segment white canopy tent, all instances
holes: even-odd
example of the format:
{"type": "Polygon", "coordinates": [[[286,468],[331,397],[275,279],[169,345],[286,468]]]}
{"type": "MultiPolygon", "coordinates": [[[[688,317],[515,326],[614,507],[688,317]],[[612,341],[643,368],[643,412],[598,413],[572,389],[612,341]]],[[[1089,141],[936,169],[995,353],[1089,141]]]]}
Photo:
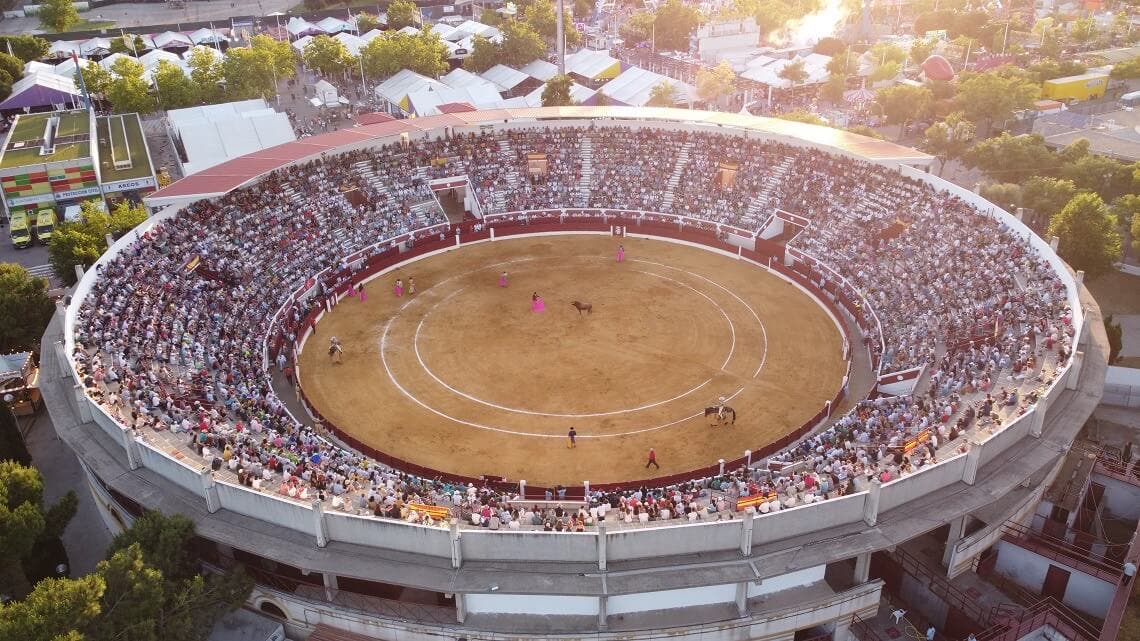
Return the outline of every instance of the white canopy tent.
{"type": "Polygon", "coordinates": [[[295,140],[296,136],[287,116],[268,107],[263,99],[251,100],[196,107],[168,111],[167,120],[174,134],[181,140],[188,159],[183,165],[184,175],[190,175],[237,157],[295,140]]]}
{"type": "Polygon", "coordinates": [[[331,35],[355,30],[355,25],[347,21],[335,17],[329,16],[317,22],[315,26],[320,29],[325,33],[331,35]]]}

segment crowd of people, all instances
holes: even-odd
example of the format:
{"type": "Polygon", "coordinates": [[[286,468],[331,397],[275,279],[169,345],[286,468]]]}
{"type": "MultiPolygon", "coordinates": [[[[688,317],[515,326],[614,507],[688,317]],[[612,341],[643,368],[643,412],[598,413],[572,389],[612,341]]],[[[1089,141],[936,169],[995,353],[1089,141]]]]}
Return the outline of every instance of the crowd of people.
{"type": "MultiPolygon", "coordinates": [[[[767,512],[862,490],[868,479],[888,481],[932,465],[972,427],[995,428],[1027,408],[1072,352],[1073,326],[1063,284],[1043,257],[993,218],[888,168],[790,146],[717,134],[563,128],[449,137],[345,153],[273,172],[255,184],[213,201],[200,201],[157,224],[100,270],[95,286],[80,306],[72,356],[88,394],[141,434],[167,434],[246,487],[300,499],[327,499],[334,510],[435,524],[439,515],[423,506],[446,506],[449,514],[480,527],[580,530],[605,519],[623,523],[734,518],[737,497],[764,495],[757,509],[767,512]],[[353,278],[345,259],[385,239],[443,221],[415,218],[410,206],[432,197],[424,179],[467,174],[485,213],[563,207],[580,193],[583,136],[593,138],[589,203],[596,207],[664,208],[669,181],[678,177],[671,212],[736,224],[761,190],[775,205],[812,221],[789,242],[843,274],[864,294],[881,320],[884,335],[883,372],[925,365],[929,374],[920,394],[863,401],[829,427],[770,459],[784,470],[745,468],[668,487],[592,493],[576,502],[555,491],[544,500],[402,473],[337,446],[317,428],[296,422],[274,393],[261,351],[276,312],[301,285],[324,270],[326,290],[353,278]],[[735,166],[732,181],[720,180],[721,162],[735,166]],[[777,163],[788,169],[780,181],[773,177],[777,163]],[[677,172],[677,157],[685,151],[689,162],[677,172]]],[[[285,349],[300,336],[306,311],[323,300],[319,297],[291,306],[279,325],[288,334],[285,349]]]]}

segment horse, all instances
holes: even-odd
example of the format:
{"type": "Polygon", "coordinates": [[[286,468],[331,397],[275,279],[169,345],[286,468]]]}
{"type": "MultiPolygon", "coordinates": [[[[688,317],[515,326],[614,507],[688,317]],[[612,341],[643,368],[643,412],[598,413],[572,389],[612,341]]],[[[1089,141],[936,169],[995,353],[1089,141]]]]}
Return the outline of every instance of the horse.
{"type": "Polygon", "coordinates": [[[575,300],[570,304],[578,310],[580,315],[584,312],[589,315],[592,311],[592,304],[587,302],[588,303],[583,303],[575,300]]]}
{"type": "MultiPolygon", "coordinates": [[[[707,420],[710,416],[715,423],[718,425],[725,423],[729,425],[734,425],[736,418],[736,412],[732,407],[725,405],[721,406],[709,406],[704,409],[704,415],[707,420]]],[[[710,425],[714,424],[710,420],[710,425]]]]}

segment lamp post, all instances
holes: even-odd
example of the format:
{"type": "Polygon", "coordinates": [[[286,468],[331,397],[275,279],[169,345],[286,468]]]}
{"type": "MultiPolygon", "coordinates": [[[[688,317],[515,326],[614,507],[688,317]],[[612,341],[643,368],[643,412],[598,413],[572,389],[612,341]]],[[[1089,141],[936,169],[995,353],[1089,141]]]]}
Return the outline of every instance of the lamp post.
{"type": "Polygon", "coordinates": [[[6,393],[3,397],[3,399],[7,413],[8,412],[15,427],[19,432],[19,426],[17,418],[12,407],[12,404],[15,400],[15,396],[10,393],[6,393]]]}

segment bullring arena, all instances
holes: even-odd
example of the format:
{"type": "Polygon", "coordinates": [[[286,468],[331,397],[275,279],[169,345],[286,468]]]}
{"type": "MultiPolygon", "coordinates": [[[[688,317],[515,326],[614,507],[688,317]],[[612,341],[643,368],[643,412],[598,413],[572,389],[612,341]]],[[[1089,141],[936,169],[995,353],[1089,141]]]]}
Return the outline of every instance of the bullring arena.
{"type": "Polygon", "coordinates": [[[1001,534],[1003,522],[1032,510],[1102,392],[1107,348],[1098,306],[1053,248],[1008,212],[925,171],[934,159],[921,152],[831,129],[740,115],[674,110],[572,107],[449,114],[342,130],[252,154],[178,181],[146,199],[154,214],[89,268],[45,337],[44,398],[62,438],[78,453],[106,521],[115,530],[147,508],[187,513],[197,525],[195,552],[208,566],[244,565],[258,581],[249,605],[280,618],[291,636],[324,635],[329,626],[382,638],[815,639],[848,640],[853,623],[877,611],[884,579],[872,571],[872,555],[925,535],[942,540],[947,577],[966,571],[1001,534]],[[660,468],[646,466],[651,447],[660,468]]]}
{"type": "Polygon", "coordinates": [[[304,351],[300,360],[301,382],[310,401],[334,424],[352,427],[355,436],[401,459],[471,477],[489,474],[545,486],[613,483],[696,469],[741,456],[740,442],[764,447],[796,429],[833,398],[845,375],[842,340],[835,322],[805,292],[746,261],[663,242],[575,236],[516,239],[482,244],[404,265],[368,283],[364,303],[340,304],[320,322],[315,348],[304,351]],[[731,426],[708,421],[701,411],[723,396],[739,416],[731,426]],[[337,363],[330,359],[321,338],[336,335],[349,349],[337,363]],[[419,293],[396,297],[390,289],[396,279],[416,281],[419,293]],[[543,314],[530,311],[531,294],[540,291],[548,306],[543,314]],[[653,447],[664,469],[646,469],[646,452],[653,447]],[[591,302],[593,311],[583,316],[569,302],[578,298],[591,302]],[[570,453],[567,432],[576,429],[578,446],[570,453]],[[621,242],[627,259],[619,264],[613,254],[621,242]],[[508,287],[497,284],[502,271],[508,271],[508,287]]]}

